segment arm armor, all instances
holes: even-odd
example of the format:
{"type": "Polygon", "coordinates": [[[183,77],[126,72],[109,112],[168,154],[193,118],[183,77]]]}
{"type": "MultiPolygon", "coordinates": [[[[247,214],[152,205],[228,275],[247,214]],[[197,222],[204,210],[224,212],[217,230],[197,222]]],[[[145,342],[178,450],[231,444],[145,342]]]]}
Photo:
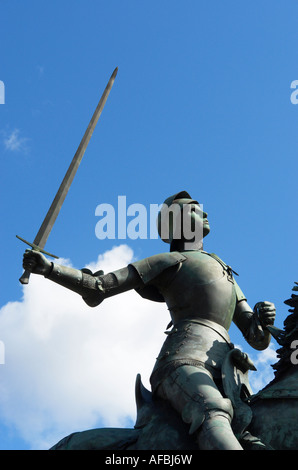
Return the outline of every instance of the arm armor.
{"type": "Polygon", "coordinates": [[[165,301],[156,287],[149,285],[151,281],[167,269],[177,265],[186,259],[185,256],[179,253],[164,253],[147,258],[129,265],[126,267],[104,275],[103,271],[99,271],[93,274],[90,270],[86,269],[78,270],[73,268],[57,265],[52,262],[52,270],[46,277],[56,283],[78,293],[89,306],[94,307],[100,304],[106,298],[129,290],[134,289],[143,297],[158,301],[165,301]]]}
{"type": "Polygon", "coordinates": [[[86,269],[78,270],[73,268],[57,265],[53,263],[52,269],[48,276],[44,276],[52,281],[77,293],[82,296],[83,299],[89,306],[94,307],[98,305],[106,298],[131,289],[138,288],[141,283],[141,280],[136,270],[130,265],[124,268],[108,274],[104,275],[102,270],[93,274],[90,270],[86,269]]]}

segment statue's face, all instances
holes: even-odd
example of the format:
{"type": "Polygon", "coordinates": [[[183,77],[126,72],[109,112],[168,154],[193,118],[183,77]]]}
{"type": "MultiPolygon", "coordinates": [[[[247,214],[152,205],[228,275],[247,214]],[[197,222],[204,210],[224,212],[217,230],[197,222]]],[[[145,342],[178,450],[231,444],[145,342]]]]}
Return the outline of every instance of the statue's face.
{"type": "Polygon", "coordinates": [[[191,217],[194,224],[202,225],[203,227],[203,237],[204,237],[209,234],[210,230],[209,222],[207,218],[207,213],[203,211],[199,204],[191,204],[191,217]]]}
{"type": "Polygon", "coordinates": [[[210,231],[210,227],[209,222],[207,218],[208,213],[203,211],[199,204],[192,204],[191,211],[191,217],[195,224],[201,224],[203,227],[203,237],[206,237],[210,231]]]}
{"type": "Polygon", "coordinates": [[[174,240],[182,240],[190,242],[200,242],[210,232],[210,228],[206,213],[197,201],[189,198],[180,198],[169,202],[165,201],[159,213],[157,222],[159,234],[163,241],[170,243],[174,240]]]}
{"type": "Polygon", "coordinates": [[[197,201],[189,200],[185,199],[181,199],[173,202],[176,203],[180,206],[181,212],[185,214],[184,216],[185,218],[182,217],[182,234],[184,228],[183,224],[190,224],[191,230],[197,234],[202,234],[203,238],[210,233],[210,229],[209,222],[207,218],[207,213],[203,211],[201,207],[197,201]],[[190,221],[186,219],[190,217],[190,221]]]}

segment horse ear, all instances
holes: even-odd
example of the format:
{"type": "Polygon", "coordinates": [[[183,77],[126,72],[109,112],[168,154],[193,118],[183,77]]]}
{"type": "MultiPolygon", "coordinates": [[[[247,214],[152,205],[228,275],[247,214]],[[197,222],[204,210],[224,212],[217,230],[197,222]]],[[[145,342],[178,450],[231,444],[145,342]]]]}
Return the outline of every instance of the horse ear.
{"type": "Polygon", "coordinates": [[[152,403],[152,393],[146,389],[142,383],[140,374],[137,374],[135,386],[135,396],[136,400],[137,410],[140,409],[143,405],[152,403]]]}
{"type": "Polygon", "coordinates": [[[136,401],[137,413],[136,422],[134,427],[137,429],[143,427],[151,421],[152,415],[153,410],[152,409],[153,404],[152,393],[145,388],[141,381],[141,376],[139,373],[136,378],[135,389],[135,397],[136,401]]]}

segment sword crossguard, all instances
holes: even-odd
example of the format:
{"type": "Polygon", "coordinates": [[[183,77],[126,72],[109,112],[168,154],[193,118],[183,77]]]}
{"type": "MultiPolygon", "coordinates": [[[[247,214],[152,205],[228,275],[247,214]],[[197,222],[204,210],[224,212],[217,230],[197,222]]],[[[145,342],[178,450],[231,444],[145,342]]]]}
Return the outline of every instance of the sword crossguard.
{"type": "Polygon", "coordinates": [[[31,246],[31,248],[53,258],[58,259],[59,257],[44,250],[37,245],[33,243],[31,243],[20,237],[21,236],[16,235],[17,238],[26,244],[30,246],[31,246]]]}

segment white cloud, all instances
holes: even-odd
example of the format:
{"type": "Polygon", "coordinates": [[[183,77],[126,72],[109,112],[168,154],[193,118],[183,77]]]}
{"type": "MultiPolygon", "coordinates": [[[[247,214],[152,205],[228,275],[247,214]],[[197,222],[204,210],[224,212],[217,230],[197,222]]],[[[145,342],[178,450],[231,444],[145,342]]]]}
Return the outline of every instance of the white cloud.
{"type": "Polygon", "coordinates": [[[253,393],[256,393],[267,385],[274,377],[274,373],[273,369],[271,365],[277,362],[277,358],[276,351],[274,343],[271,342],[268,348],[262,351],[251,357],[255,366],[258,371],[252,371],[249,376],[250,383],[253,393]]]}
{"type": "MultiPolygon", "coordinates": [[[[32,276],[29,285],[24,288],[24,301],[7,303],[0,311],[0,336],[5,345],[5,364],[0,366],[0,420],[16,428],[23,438],[34,448],[48,448],[69,433],[98,426],[98,421],[103,426],[124,426],[128,417],[134,422],[135,416],[134,383],[137,373],[141,373],[144,385],[149,388],[149,376],[165,336],[163,332],[169,320],[165,305],[146,301],[133,291],[108,299],[95,309],[89,308],[78,295],[38,276],[32,276]]],[[[119,246],[99,257],[93,268],[107,272],[127,265],[133,259],[133,252],[126,246],[119,246]]]]}
{"type": "MultiPolygon", "coordinates": [[[[126,426],[129,418],[133,424],[135,417],[134,385],[137,373],[141,373],[144,385],[149,388],[149,376],[165,337],[164,332],[169,319],[167,308],[162,304],[146,301],[133,291],[108,299],[94,309],[88,307],[78,295],[41,277],[32,275],[28,286],[23,287],[24,296],[22,302],[10,302],[0,309],[0,338],[5,344],[5,364],[0,366],[0,420],[16,430],[33,449],[46,449],[71,432],[104,426],[121,427],[126,426]]],[[[102,269],[106,272],[125,266],[133,260],[133,251],[124,245],[115,248],[98,257],[97,261],[88,266],[94,270],[102,269]]],[[[271,373],[268,362],[275,362],[274,350],[270,348],[253,359],[259,371],[251,375],[252,387],[256,392],[270,381],[267,376],[271,373]]],[[[61,264],[70,265],[69,261],[61,260],[61,264]]]]}
{"type": "Polygon", "coordinates": [[[8,136],[4,138],[4,145],[6,150],[13,151],[13,152],[20,151],[27,151],[27,148],[28,138],[20,137],[20,133],[19,129],[14,129],[8,136]]]}

